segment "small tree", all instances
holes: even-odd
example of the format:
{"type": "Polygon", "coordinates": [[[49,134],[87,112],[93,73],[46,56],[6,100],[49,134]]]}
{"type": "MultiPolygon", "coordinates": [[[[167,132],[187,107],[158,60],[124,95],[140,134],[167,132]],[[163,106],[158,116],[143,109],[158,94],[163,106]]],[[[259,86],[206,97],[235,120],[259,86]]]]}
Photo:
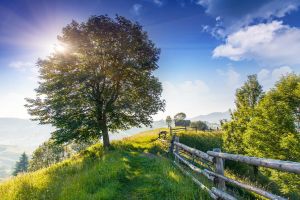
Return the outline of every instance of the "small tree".
{"type": "Polygon", "coordinates": [[[242,87],[236,90],[236,98],[235,102],[236,108],[231,114],[231,121],[227,122],[228,123],[223,123],[222,127],[224,130],[223,138],[224,142],[224,146],[226,150],[234,153],[245,154],[245,149],[243,144],[243,140],[245,133],[247,129],[247,125],[255,114],[255,107],[263,96],[262,86],[259,83],[256,75],[250,75],[247,80],[242,87]]]}
{"type": "Polygon", "coordinates": [[[23,153],[22,153],[19,159],[19,161],[17,161],[13,172],[12,175],[15,176],[19,174],[20,173],[27,172],[28,170],[28,157],[25,152],[23,153]]]}
{"type": "Polygon", "coordinates": [[[174,118],[175,126],[183,126],[185,127],[190,126],[190,122],[191,124],[190,120],[185,120],[186,118],[186,114],[182,112],[178,113],[174,116],[174,118]]]}
{"type": "Polygon", "coordinates": [[[78,143],[73,142],[68,144],[56,144],[55,141],[54,141],[50,139],[41,145],[33,152],[32,157],[29,163],[29,171],[35,171],[39,169],[44,168],[68,158],[72,155],[73,155],[85,149],[91,145],[96,143],[96,140],[92,140],[82,141],[78,143]]]}
{"type": "Polygon", "coordinates": [[[179,113],[178,113],[174,116],[174,120],[175,122],[178,121],[185,120],[186,118],[186,114],[182,112],[179,113]]]}
{"type": "Polygon", "coordinates": [[[191,125],[190,126],[194,128],[198,128],[196,129],[200,130],[204,131],[209,129],[209,128],[205,122],[198,120],[200,121],[191,122],[191,125]]]}
{"type": "Polygon", "coordinates": [[[50,141],[45,142],[41,145],[33,152],[32,157],[29,164],[29,171],[35,171],[42,168],[50,166],[50,165],[58,162],[63,160],[66,157],[68,157],[68,153],[66,151],[65,145],[61,144],[55,144],[53,140],[48,140],[50,141]]]}
{"type": "Polygon", "coordinates": [[[153,73],[158,67],[157,63],[159,58],[160,51],[149,38],[147,34],[138,23],[134,23],[123,17],[118,16],[114,19],[102,15],[92,17],[86,22],[80,24],[74,21],[63,29],[63,34],[57,38],[66,48],[65,52],[56,52],[44,60],[39,60],[37,64],[39,68],[41,82],[36,90],[36,99],[27,99],[27,107],[30,114],[42,124],[51,124],[56,127],[56,131],[52,133],[52,137],[56,142],[61,143],[77,140],[81,141],[90,138],[102,138],[104,147],[110,147],[109,132],[127,129],[133,126],[150,125],[153,121],[151,116],[164,109],[164,102],[161,98],[162,86],[153,73]]]}
{"type": "Polygon", "coordinates": [[[172,124],[172,118],[169,116],[167,116],[166,119],[167,126],[170,128],[172,124]]]}

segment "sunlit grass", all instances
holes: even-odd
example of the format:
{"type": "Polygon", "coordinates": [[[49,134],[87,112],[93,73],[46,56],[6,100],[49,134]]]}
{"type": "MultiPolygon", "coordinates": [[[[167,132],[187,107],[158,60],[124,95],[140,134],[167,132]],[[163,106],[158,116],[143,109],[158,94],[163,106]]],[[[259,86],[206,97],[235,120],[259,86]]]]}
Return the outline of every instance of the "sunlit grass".
{"type": "Polygon", "coordinates": [[[47,199],[74,199],[78,200],[93,199],[209,199],[207,194],[194,185],[192,181],[180,173],[170,160],[163,156],[164,152],[162,144],[157,138],[158,129],[142,133],[138,135],[119,141],[113,142],[113,150],[108,151],[104,151],[100,144],[94,145],[70,159],[47,168],[31,173],[20,175],[12,179],[0,184],[0,199],[7,200],[20,199],[24,200],[47,199]]]}
{"type": "MultiPolygon", "coordinates": [[[[31,173],[24,174],[0,184],[0,200],[21,199],[29,200],[40,199],[131,199],[209,199],[208,194],[204,191],[200,189],[187,177],[180,172],[172,163],[172,158],[167,153],[168,147],[158,139],[158,132],[165,129],[150,130],[112,143],[113,148],[109,151],[104,151],[101,144],[94,145],[65,161],[44,169],[31,173]]],[[[278,193],[278,189],[275,183],[268,180],[268,178],[260,174],[254,179],[253,168],[248,165],[244,165],[230,161],[226,161],[226,167],[225,174],[230,178],[278,193]]],[[[197,132],[189,130],[175,133],[180,137],[180,142],[205,152],[214,148],[222,148],[222,132],[197,132]]],[[[232,185],[228,185],[228,189],[237,196],[242,199],[260,199],[260,197],[232,185]]],[[[190,172],[209,188],[213,187],[213,183],[206,178],[190,171],[190,172]]],[[[171,139],[169,134],[167,140],[171,139]]]]}

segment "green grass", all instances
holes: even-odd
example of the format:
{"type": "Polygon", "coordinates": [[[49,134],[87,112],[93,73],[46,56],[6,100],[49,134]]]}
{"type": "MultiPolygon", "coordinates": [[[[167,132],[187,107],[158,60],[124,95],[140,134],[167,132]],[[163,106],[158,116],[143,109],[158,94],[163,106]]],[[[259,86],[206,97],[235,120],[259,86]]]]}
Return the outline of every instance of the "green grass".
{"type": "Polygon", "coordinates": [[[181,174],[179,170],[173,165],[172,161],[164,157],[163,145],[157,140],[157,130],[150,131],[113,143],[113,150],[108,151],[104,151],[100,144],[95,145],[68,160],[35,172],[23,174],[9,180],[0,184],[0,200],[11,200],[15,199],[22,200],[49,199],[53,200],[58,199],[62,199],[66,200],[71,199],[81,200],[98,199],[189,199],[209,199],[207,193],[199,188],[187,177],[181,174]]]}
{"type": "Polygon", "coordinates": [[[207,151],[211,151],[215,148],[222,148],[222,132],[220,131],[198,131],[189,130],[185,131],[181,131],[176,134],[180,137],[180,142],[185,144],[189,146],[200,150],[205,152],[207,151]]]}
{"type": "MultiPolygon", "coordinates": [[[[70,159],[47,168],[31,173],[24,174],[0,184],[0,200],[11,200],[16,199],[20,200],[51,199],[74,199],[83,200],[102,199],[157,199],[210,199],[207,193],[198,187],[187,177],[180,172],[172,163],[173,158],[167,155],[168,146],[165,146],[161,141],[157,139],[159,131],[164,129],[156,129],[156,130],[144,132],[128,138],[119,141],[113,142],[113,149],[105,152],[100,144],[94,145],[70,159]]],[[[251,166],[231,161],[226,161],[226,166],[225,174],[229,177],[264,189],[268,191],[280,194],[279,188],[276,183],[270,181],[268,177],[261,173],[255,177],[251,166]]],[[[222,148],[222,132],[197,132],[189,130],[187,131],[180,131],[176,133],[180,138],[180,142],[205,152],[214,148],[222,148]]],[[[227,185],[228,189],[240,199],[262,199],[256,195],[248,192],[232,185],[227,185]]],[[[204,177],[196,174],[189,171],[203,183],[210,188],[214,185],[204,177]]],[[[298,196],[287,195],[291,199],[298,199],[298,196]]]]}

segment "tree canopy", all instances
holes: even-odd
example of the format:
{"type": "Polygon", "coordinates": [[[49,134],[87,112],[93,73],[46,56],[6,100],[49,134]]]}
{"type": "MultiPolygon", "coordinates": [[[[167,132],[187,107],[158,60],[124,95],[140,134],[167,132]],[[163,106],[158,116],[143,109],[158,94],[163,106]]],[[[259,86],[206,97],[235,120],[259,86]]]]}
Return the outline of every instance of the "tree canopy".
{"type": "Polygon", "coordinates": [[[54,140],[49,139],[49,140],[45,142],[36,149],[32,154],[32,156],[29,163],[29,171],[35,171],[42,168],[48,167],[51,165],[64,160],[77,153],[96,143],[96,140],[92,140],[80,141],[79,143],[71,142],[73,143],[63,144],[56,144],[54,140]]]}
{"type": "Polygon", "coordinates": [[[204,122],[199,120],[200,121],[197,121],[191,122],[190,126],[194,128],[197,128],[199,130],[203,130],[204,131],[209,129],[208,125],[204,122]]]}
{"type": "Polygon", "coordinates": [[[102,137],[104,146],[109,148],[110,144],[108,133],[129,128],[133,126],[150,125],[152,121],[152,115],[164,109],[164,102],[161,98],[162,86],[152,72],[158,68],[157,64],[159,57],[160,51],[149,38],[147,34],[138,23],[134,23],[119,15],[114,19],[102,15],[100,16],[93,16],[86,22],[80,24],[74,21],[63,29],[62,34],[57,40],[66,48],[64,52],[56,52],[44,60],[39,60],[37,64],[39,68],[40,78],[39,86],[36,90],[36,98],[27,100],[27,107],[34,120],[54,125],[57,129],[52,133],[52,137],[57,142],[61,143],[73,140],[85,140],[89,138],[102,137]]]}
{"type": "Polygon", "coordinates": [[[243,154],[245,153],[243,141],[243,137],[246,131],[248,123],[254,115],[254,109],[257,104],[260,100],[263,95],[262,87],[259,83],[256,75],[250,75],[247,80],[242,87],[236,90],[236,98],[235,102],[236,108],[231,114],[232,121],[227,122],[223,123],[222,127],[225,131],[223,135],[224,141],[224,145],[227,151],[235,153],[243,154]]]}
{"type": "Polygon", "coordinates": [[[186,118],[186,114],[182,112],[178,113],[174,116],[174,121],[176,121],[185,120],[186,118]]]}
{"type": "MultiPolygon", "coordinates": [[[[237,108],[232,114],[232,120],[224,123],[223,127],[225,131],[223,139],[226,150],[232,152],[245,154],[252,156],[267,158],[293,161],[300,162],[300,139],[298,129],[300,101],[300,77],[294,74],[290,74],[281,78],[276,84],[274,88],[263,94],[261,88],[255,79],[249,79],[241,89],[237,90],[236,100],[237,108]],[[251,85],[254,87],[249,87],[251,85]]],[[[293,199],[299,199],[300,177],[299,175],[267,169],[264,169],[260,171],[272,179],[271,180],[276,181],[280,187],[281,192],[284,194],[294,195],[293,199]]]]}

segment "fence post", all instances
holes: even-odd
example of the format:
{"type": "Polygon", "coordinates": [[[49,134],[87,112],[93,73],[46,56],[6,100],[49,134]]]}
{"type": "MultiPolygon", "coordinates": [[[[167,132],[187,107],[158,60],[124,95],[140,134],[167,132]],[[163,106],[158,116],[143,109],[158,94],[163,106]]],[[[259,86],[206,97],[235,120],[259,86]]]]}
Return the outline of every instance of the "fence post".
{"type": "MultiPolygon", "coordinates": [[[[179,151],[179,148],[176,144],[175,151],[178,155],[179,151]]],[[[179,144],[179,137],[177,136],[175,136],[175,142],[178,142],[179,144]]]]}
{"type": "Polygon", "coordinates": [[[169,152],[172,156],[173,153],[174,145],[175,137],[177,136],[173,135],[171,141],[170,145],[169,152]]]}
{"type": "MultiPolygon", "coordinates": [[[[175,152],[178,156],[179,152],[179,148],[176,144],[175,148],[175,152]]],[[[179,142],[179,137],[177,136],[175,136],[175,142],[179,142]]],[[[179,162],[178,157],[175,157],[175,161],[178,162],[179,162]]]]}
{"type": "Polygon", "coordinates": [[[170,125],[170,134],[172,137],[172,127],[170,125]]]}
{"type": "MultiPolygon", "coordinates": [[[[215,162],[215,167],[216,173],[221,174],[219,175],[224,175],[224,159],[222,158],[216,157],[214,158],[215,162]]],[[[216,182],[217,188],[223,191],[225,191],[226,190],[225,181],[219,178],[216,178],[216,182]]],[[[213,151],[216,152],[221,152],[221,149],[219,148],[214,148],[213,151]]]]}

